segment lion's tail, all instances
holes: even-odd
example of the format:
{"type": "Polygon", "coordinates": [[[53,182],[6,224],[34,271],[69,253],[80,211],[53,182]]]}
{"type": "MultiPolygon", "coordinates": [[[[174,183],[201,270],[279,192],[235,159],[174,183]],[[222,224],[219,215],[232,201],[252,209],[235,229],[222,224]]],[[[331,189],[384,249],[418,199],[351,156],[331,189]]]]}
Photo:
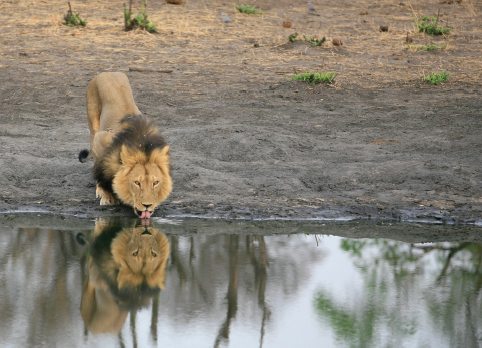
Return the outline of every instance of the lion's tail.
{"type": "Polygon", "coordinates": [[[87,149],[84,149],[79,152],[79,156],[78,157],[80,162],[84,163],[88,161],[89,161],[92,156],[92,152],[87,149]]]}

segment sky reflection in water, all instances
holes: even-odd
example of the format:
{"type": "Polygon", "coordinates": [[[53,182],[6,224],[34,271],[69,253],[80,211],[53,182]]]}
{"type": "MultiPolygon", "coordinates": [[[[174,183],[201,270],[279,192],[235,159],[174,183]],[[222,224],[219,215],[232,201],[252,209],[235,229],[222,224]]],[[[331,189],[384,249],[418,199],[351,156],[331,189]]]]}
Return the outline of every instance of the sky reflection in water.
{"type": "Polygon", "coordinates": [[[418,243],[411,244],[385,239],[352,239],[322,234],[358,228],[353,225],[324,226],[311,224],[309,230],[318,234],[272,234],[304,231],[301,224],[294,229],[286,222],[279,229],[271,225],[240,223],[206,223],[154,224],[148,229],[134,226],[135,221],[114,220],[96,224],[81,219],[76,228],[54,229],[0,225],[0,335],[6,345],[87,346],[94,345],[204,347],[221,346],[240,347],[401,346],[424,346],[433,347],[477,345],[482,334],[480,289],[482,284],[482,244],[462,242],[418,243]],[[119,254],[142,253],[144,243],[149,251],[138,266],[119,254]],[[146,239],[162,244],[161,248],[145,243],[146,239]],[[120,238],[125,238],[124,247],[119,247],[120,238]]]}

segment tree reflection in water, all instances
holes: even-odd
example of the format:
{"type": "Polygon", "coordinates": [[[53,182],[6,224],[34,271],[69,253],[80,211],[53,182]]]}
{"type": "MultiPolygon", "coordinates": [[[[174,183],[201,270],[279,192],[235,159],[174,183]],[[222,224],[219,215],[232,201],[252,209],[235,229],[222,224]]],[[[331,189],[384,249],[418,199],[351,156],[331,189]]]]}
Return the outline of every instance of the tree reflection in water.
{"type": "MultiPolygon", "coordinates": [[[[482,338],[482,298],[481,294],[482,276],[481,268],[482,258],[482,245],[471,243],[444,243],[410,244],[387,240],[364,240],[342,239],[340,247],[350,255],[363,280],[364,285],[357,297],[355,303],[340,303],[326,290],[320,290],[315,297],[315,304],[318,312],[322,319],[328,322],[333,329],[339,342],[357,347],[380,346],[400,346],[419,332],[428,329],[423,317],[428,313],[431,330],[438,331],[440,335],[449,336],[449,346],[468,347],[479,346],[482,338]]],[[[434,342],[423,342],[431,347],[434,342]]]]}
{"type": "Polygon", "coordinates": [[[71,256],[81,254],[81,247],[77,244],[73,235],[68,233],[60,233],[54,230],[34,228],[19,228],[14,231],[3,231],[0,235],[0,335],[3,344],[14,346],[35,346],[40,344],[38,337],[45,338],[44,343],[55,343],[59,346],[68,346],[72,339],[64,334],[74,332],[80,323],[67,320],[73,313],[78,313],[79,297],[78,289],[82,286],[80,277],[82,264],[78,262],[80,258],[71,256]]]}

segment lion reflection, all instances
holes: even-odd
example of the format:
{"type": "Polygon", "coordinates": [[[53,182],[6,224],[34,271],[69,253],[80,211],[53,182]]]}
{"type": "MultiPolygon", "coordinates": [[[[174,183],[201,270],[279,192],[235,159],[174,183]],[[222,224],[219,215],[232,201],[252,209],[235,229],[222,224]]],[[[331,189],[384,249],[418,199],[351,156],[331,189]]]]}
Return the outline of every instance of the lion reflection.
{"type": "Polygon", "coordinates": [[[120,332],[129,311],[147,305],[151,297],[156,295],[165,287],[166,267],[170,251],[170,246],[166,236],[155,227],[124,227],[119,223],[96,222],[94,233],[91,239],[79,234],[77,239],[82,243],[86,242],[89,246],[89,255],[87,263],[87,277],[83,286],[81,306],[81,315],[86,325],[92,333],[116,333],[120,332]]]}

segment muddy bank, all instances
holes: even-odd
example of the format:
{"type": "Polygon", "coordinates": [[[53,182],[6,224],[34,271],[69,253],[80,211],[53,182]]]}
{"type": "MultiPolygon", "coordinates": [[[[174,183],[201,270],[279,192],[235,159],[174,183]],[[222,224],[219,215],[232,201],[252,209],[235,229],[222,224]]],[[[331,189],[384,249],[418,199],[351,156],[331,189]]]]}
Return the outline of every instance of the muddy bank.
{"type": "MultiPolygon", "coordinates": [[[[306,32],[320,31],[318,19],[341,34],[345,24],[336,17],[308,18],[303,7],[292,6],[289,13],[306,26],[286,30],[274,23],[288,15],[287,8],[273,4],[263,17],[232,16],[233,26],[222,26],[210,13],[206,23],[194,15],[208,10],[198,4],[175,7],[152,3],[153,16],[167,16],[159,34],[126,33],[116,29],[117,22],[98,19],[99,13],[88,6],[81,8],[92,24],[83,30],[59,26],[44,27],[38,17],[28,29],[6,18],[10,15],[27,16],[22,3],[4,3],[5,35],[0,39],[5,50],[0,53],[0,72],[2,76],[0,122],[0,211],[38,210],[91,217],[117,215],[132,216],[131,209],[123,207],[100,207],[95,197],[95,184],[92,177],[92,162],[83,165],[77,161],[78,151],[89,146],[85,104],[85,90],[90,80],[101,71],[122,71],[128,74],[139,110],[156,121],[171,146],[174,192],[157,210],[156,216],[199,216],[235,219],[374,219],[479,224],[482,213],[480,151],[482,147],[482,111],[481,86],[457,69],[468,64],[473,50],[481,48],[479,36],[464,36],[461,32],[477,34],[482,24],[473,21],[472,12],[463,7],[449,7],[458,18],[450,23],[474,23],[470,28],[461,26],[458,34],[445,38],[432,38],[414,32],[418,41],[447,40],[454,49],[429,53],[406,49],[401,28],[384,35],[372,30],[368,22],[358,22],[358,7],[345,11],[356,21],[360,37],[369,40],[346,40],[343,47],[326,46],[315,48],[303,43],[287,48],[286,34],[301,28],[306,32]],[[335,86],[305,84],[287,80],[292,72],[317,68],[339,72],[335,86]],[[432,67],[435,60],[455,72],[445,85],[433,86],[422,83],[418,65],[432,67]],[[172,73],[128,71],[132,65],[173,69],[172,73]],[[188,16],[198,28],[175,26],[181,16],[188,16]],[[263,36],[250,25],[262,26],[263,36]],[[238,36],[242,27],[246,36],[238,36]]],[[[374,6],[369,11],[392,21],[399,20],[384,8],[374,6]]],[[[400,26],[411,24],[405,8],[397,7],[401,22],[400,26]]],[[[47,1],[38,8],[40,12],[54,9],[60,3],[47,1]]],[[[429,2],[422,2],[420,9],[430,10],[429,2]]],[[[478,73],[480,60],[470,65],[478,73]]],[[[104,9],[116,19],[115,9],[104,9]]],[[[365,1],[358,1],[355,6],[364,7],[365,1]]]]}
{"type": "MultiPolygon", "coordinates": [[[[157,216],[191,215],[211,217],[257,219],[274,218],[303,219],[347,217],[402,220],[427,219],[452,223],[472,223],[481,217],[480,153],[481,139],[480,96],[467,87],[439,88],[436,97],[431,90],[388,86],[380,90],[372,90],[317,87],[316,94],[302,85],[281,83],[265,90],[251,90],[249,94],[237,91],[214,90],[211,96],[195,102],[178,100],[175,106],[166,105],[176,93],[166,97],[135,91],[135,97],[148,116],[155,118],[171,146],[174,190],[169,199],[158,208],[157,216]],[[279,92],[295,94],[292,101],[280,102],[279,92]]],[[[1,159],[1,210],[21,210],[27,207],[49,211],[96,216],[116,214],[131,215],[130,209],[99,206],[95,198],[95,184],[92,177],[92,162],[82,165],[77,159],[78,150],[89,146],[82,94],[91,76],[75,89],[80,98],[72,99],[70,109],[77,115],[65,116],[65,106],[51,109],[47,115],[37,110],[35,103],[22,101],[17,117],[3,117],[1,140],[4,153],[1,159]]],[[[65,82],[50,81],[52,100],[71,89],[65,82]]],[[[134,86],[147,78],[132,72],[129,77],[134,86]]],[[[22,86],[22,95],[33,93],[34,86],[22,86]]]]}
{"type": "MultiPolygon", "coordinates": [[[[151,225],[159,229],[168,236],[186,236],[222,234],[247,235],[291,235],[295,234],[316,235],[322,239],[331,236],[337,236],[354,239],[371,238],[375,239],[380,238],[389,239],[411,243],[442,242],[460,242],[481,243],[480,226],[450,226],[439,224],[397,223],[384,221],[362,220],[345,222],[283,221],[248,221],[213,219],[167,218],[155,218],[151,218],[151,225]]],[[[94,229],[95,223],[94,219],[73,217],[68,215],[28,213],[0,214],[0,232],[10,233],[14,230],[35,228],[37,231],[42,229],[57,230],[67,233],[87,232],[94,229]]],[[[103,221],[115,221],[126,226],[140,225],[140,220],[135,218],[116,217],[103,219],[103,221]]]]}

